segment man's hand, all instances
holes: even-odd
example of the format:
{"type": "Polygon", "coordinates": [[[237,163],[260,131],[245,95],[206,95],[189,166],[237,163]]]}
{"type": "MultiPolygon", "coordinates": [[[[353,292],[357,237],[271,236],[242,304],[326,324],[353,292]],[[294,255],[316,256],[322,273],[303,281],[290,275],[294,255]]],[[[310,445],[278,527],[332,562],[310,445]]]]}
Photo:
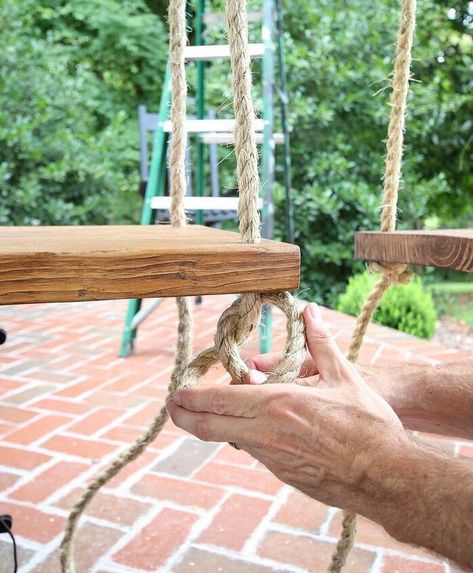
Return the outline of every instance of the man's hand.
{"type": "Polygon", "coordinates": [[[379,506],[375,482],[382,468],[387,468],[403,448],[410,447],[411,440],[392,408],[377,394],[368,387],[352,364],[348,362],[323,324],[318,307],[311,303],[304,311],[308,347],[311,358],[304,367],[313,376],[304,378],[305,387],[297,385],[241,385],[180,390],[169,405],[169,412],[175,424],[204,440],[234,442],[261,462],[281,480],[325,503],[363,514],[374,519],[378,518],[379,506]]]}

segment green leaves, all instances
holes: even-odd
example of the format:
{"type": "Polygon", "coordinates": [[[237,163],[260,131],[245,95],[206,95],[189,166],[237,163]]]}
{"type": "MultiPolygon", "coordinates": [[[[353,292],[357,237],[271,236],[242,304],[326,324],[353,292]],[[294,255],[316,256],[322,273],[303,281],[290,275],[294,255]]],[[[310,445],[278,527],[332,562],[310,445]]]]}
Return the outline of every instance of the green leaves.
{"type": "Polygon", "coordinates": [[[75,0],[68,2],[46,0],[39,5],[34,0],[7,0],[0,6],[0,51],[5,55],[0,73],[0,224],[74,224],[137,221],[140,204],[138,189],[138,141],[136,106],[145,101],[155,108],[159,101],[159,84],[166,58],[166,41],[163,23],[139,0],[122,3],[112,0],[106,2],[75,0]]]}
{"type": "MultiPolygon", "coordinates": [[[[387,291],[374,315],[374,320],[379,323],[422,338],[431,338],[435,332],[436,322],[436,314],[432,296],[424,287],[420,278],[416,277],[408,285],[394,285],[387,291]]],[[[350,278],[347,289],[338,299],[337,310],[353,315],[357,315],[364,301],[378,279],[376,275],[366,272],[350,278]]]]}

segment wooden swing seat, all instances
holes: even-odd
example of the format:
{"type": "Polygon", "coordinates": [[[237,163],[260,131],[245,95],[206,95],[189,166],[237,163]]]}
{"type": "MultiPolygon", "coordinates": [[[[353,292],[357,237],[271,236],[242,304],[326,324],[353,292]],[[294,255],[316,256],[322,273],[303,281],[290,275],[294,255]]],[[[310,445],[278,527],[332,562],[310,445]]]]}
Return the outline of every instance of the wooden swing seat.
{"type": "Polygon", "coordinates": [[[300,254],[297,246],[270,240],[263,240],[257,245],[243,243],[238,233],[194,225],[184,228],[173,228],[167,225],[139,226],[113,226],[0,227],[0,304],[42,303],[133,298],[150,298],[252,292],[271,292],[296,289],[299,285],[300,271],[300,254]]]}
{"type": "Polygon", "coordinates": [[[455,270],[469,273],[473,273],[473,229],[453,229],[449,230],[377,232],[360,232],[355,234],[355,258],[382,263],[397,263],[422,265],[455,270]]]}

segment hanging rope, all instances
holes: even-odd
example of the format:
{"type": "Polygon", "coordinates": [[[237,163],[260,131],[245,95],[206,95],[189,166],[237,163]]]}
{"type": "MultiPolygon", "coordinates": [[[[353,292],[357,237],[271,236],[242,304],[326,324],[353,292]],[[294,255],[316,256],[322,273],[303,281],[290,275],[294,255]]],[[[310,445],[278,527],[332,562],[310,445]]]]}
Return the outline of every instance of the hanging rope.
{"type": "MultiPolygon", "coordinates": [[[[394,231],[396,226],[398,194],[401,176],[405,116],[409,83],[412,48],[415,26],[416,0],[403,0],[397,42],[394,70],[392,81],[391,110],[387,138],[382,211],[381,216],[381,231],[386,232],[394,231]]],[[[383,295],[393,283],[407,284],[411,276],[405,265],[372,263],[369,267],[371,271],[382,275],[367,298],[358,316],[347,355],[348,359],[353,362],[357,361],[363,338],[373,315],[383,295]]],[[[341,535],[327,573],[341,573],[355,539],[356,531],[356,515],[348,512],[344,512],[341,535]]]]}
{"type": "MultiPolygon", "coordinates": [[[[191,336],[192,317],[189,299],[176,298],[179,317],[176,362],[169,387],[167,402],[178,388],[197,385],[199,379],[216,362],[221,361],[234,380],[244,382],[249,369],[239,355],[239,347],[248,337],[260,321],[262,304],[271,304],[281,309],[287,318],[287,335],[283,359],[268,376],[268,383],[292,382],[297,376],[306,356],[304,325],[301,306],[288,292],[278,293],[241,295],[219,318],[213,347],[201,353],[189,364],[192,348],[191,336]]],[[[227,12],[230,50],[233,77],[232,84],[236,124],[235,135],[235,147],[240,198],[239,205],[240,232],[243,242],[254,243],[260,242],[260,220],[257,206],[260,186],[254,124],[255,117],[251,95],[251,73],[246,12],[246,0],[228,0],[227,12]]],[[[410,70],[410,58],[415,21],[415,0],[403,0],[401,20],[393,81],[392,108],[388,133],[384,194],[381,229],[388,232],[395,228],[397,200],[401,170],[404,120],[410,70]]],[[[169,8],[171,81],[172,93],[171,119],[173,128],[171,146],[171,224],[176,227],[184,227],[186,223],[183,201],[186,187],[185,173],[186,119],[186,82],[184,62],[184,48],[186,43],[185,0],[171,0],[169,8]]],[[[168,419],[164,405],[147,431],[93,480],[71,511],[60,548],[61,573],[75,573],[72,555],[74,535],[80,517],[98,490],[117,474],[125,465],[136,459],[157,436],[168,419]]],[[[410,276],[404,265],[385,265],[373,264],[370,269],[383,275],[366,301],[358,318],[348,354],[350,361],[356,361],[368,324],[383,294],[393,282],[408,282],[410,276]]],[[[353,544],[356,526],[356,515],[345,513],[342,534],[327,573],[340,573],[353,544]]]]}
{"type": "MultiPolygon", "coordinates": [[[[224,312],[219,320],[214,340],[214,347],[201,353],[184,371],[181,384],[188,387],[196,385],[200,377],[205,374],[212,365],[220,361],[236,382],[244,383],[249,369],[239,355],[239,349],[260,321],[262,304],[271,304],[280,308],[287,318],[287,334],[283,360],[268,376],[268,383],[292,382],[297,376],[306,356],[304,323],[302,317],[302,307],[288,292],[267,294],[253,293],[242,295],[228,308],[224,312]]],[[[228,35],[232,73],[233,102],[235,117],[235,148],[239,193],[239,209],[240,233],[243,241],[253,244],[260,242],[260,219],[258,209],[260,186],[258,167],[258,157],[255,134],[255,115],[251,93],[252,84],[246,9],[246,0],[228,0],[227,8],[228,35]]]]}
{"type": "MultiPolygon", "coordinates": [[[[171,178],[171,222],[174,227],[185,227],[186,223],[183,198],[186,190],[185,165],[186,132],[185,128],[187,87],[185,75],[184,49],[186,42],[185,0],[173,0],[169,6],[171,83],[172,99],[171,112],[172,132],[170,160],[171,178]]],[[[75,573],[73,554],[73,542],[79,519],[99,489],[112,479],[125,466],[137,458],[156,438],[169,418],[164,405],[145,433],[137,439],[133,445],[122,453],[88,485],[87,489],[74,506],[69,515],[60,549],[61,573],[75,573]]],[[[192,356],[192,309],[188,298],[180,297],[176,299],[179,318],[175,366],[168,391],[170,397],[178,388],[184,370],[192,356]]]]}

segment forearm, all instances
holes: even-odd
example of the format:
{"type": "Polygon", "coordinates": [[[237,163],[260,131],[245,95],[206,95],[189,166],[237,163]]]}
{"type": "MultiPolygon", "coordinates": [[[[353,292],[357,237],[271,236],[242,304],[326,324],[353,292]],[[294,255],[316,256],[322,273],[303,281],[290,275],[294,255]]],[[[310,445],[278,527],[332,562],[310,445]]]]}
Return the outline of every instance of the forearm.
{"type": "Polygon", "coordinates": [[[391,455],[386,462],[374,467],[368,482],[376,504],[370,506],[372,515],[365,515],[383,526],[387,532],[400,542],[421,546],[455,561],[468,570],[473,570],[473,521],[471,517],[473,513],[473,461],[466,458],[451,458],[428,447],[413,443],[412,447],[400,450],[398,454],[391,455]]]}
{"type": "Polygon", "coordinates": [[[446,364],[435,366],[413,365],[404,365],[393,367],[362,367],[362,373],[370,384],[386,399],[396,412],[405,426],[410,429],[460,437],[473,440],[473,360],[460,363],[446,364]]]}

